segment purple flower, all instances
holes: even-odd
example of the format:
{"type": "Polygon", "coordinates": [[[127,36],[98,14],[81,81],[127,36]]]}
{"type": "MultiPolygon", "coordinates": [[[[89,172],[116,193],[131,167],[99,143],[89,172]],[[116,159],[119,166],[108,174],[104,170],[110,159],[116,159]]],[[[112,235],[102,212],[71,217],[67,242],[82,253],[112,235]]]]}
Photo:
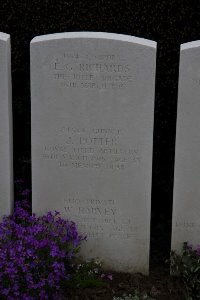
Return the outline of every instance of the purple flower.
{"type": "Polygon", "coordinates": [[[113,280],[113,278],[111,274],[108,274],[107,277],[109,280],[113,280]]]}
{"type": "Polygon", "coordinates": [[[188,242],[186,246],[187,250],[192,250],[192,248],[193,248],[191,244],[190,245],[188,242]]]}
{"type": "Polygon", "coordinates": [[[200,245],[198,245],[196,251],[198,256],[200,256],[200,245]]]}
{"type": "Polygon", "coordinates": [[[30,190],[28,189],[26,189],[22,191],[21,194],[23,196],[29,196],[30,194],[30,190]]]}
{"type": "Polygon", "coordinates": [[[2,295],[8,296],[8,295],[10,291],[10,289],[8,288],[4,288],[2,291],[2,295]]]}
{"type": "Polygon", "coordinates": [[[56,256],[58,257],[60,252],[58,246],[54,245],[51,247],[50,255],[53,257],[57,257],[56,256]]]}
{"type": "MultiPolygon", "coordinates": [[[[49,212],[45,215],[38,217],[34,214],[30,215],[28,211],[29,206],[26,200],[21,200],[16,203],[15,211],[12,215],[4,217],[0,225],[0,299],[20,299],[24,300],[45,299],[59,299],[58,294],[61,288],[61,281],[70,279],[69,272],[66,266],[70,267],[71,260],[79,248],[81,241],[86,238],[78,235],[76,227],[74,223],[67,220],[62,219],[59,212],[55,211],[55,213],[49,212]],[[28,295],[25,291],[29,291],[28,295]]],[[[27,197],[30,191],[27,189],[20,194],[27,197]]]]}

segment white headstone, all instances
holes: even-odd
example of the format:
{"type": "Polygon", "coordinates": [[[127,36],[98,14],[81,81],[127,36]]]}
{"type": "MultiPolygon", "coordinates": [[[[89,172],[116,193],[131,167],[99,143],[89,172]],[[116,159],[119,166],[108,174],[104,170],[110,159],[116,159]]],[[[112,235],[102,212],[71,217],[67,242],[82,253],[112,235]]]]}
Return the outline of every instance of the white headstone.
{"type": "Polygon", "coordinates": [[[105,268],[119,271],[148,273],[149,257],[151,185],[154,99],[156,53],[156,43],[148,40],[117,34],[83,32],[79,33],[66,33],[42,36],[34,38],[31,44],[31,76],[32,98],[32,171],[33,211],[40,214],[50,210],[60,210],[64,216],[75,221],[79,228],[79,232],[88,234],[88,240],[82,247],[82,254],[84,258],[94,258],[98,257],[103,261],[105,268]]]}
{"type": "Polygon", "coordinates": [[[175,250],[180,251],[184,242],[188,241],[195,246],[200,243],[200,158],[200,41],[197,41],[181,45],[179,79],[178,106],[177,120],[176,141],[175,167],[174,180],[174,192],[173,213],[172,236],[172,249],[175,250]]]}
{"type": "Polygon", "coordinates": [[[13,205],[13,174],[12,151],[12,116],[11,93],[11,63],[10,36],[4,33],[0,33],[0,220],[3,215],[11,213],[13,205]]]}

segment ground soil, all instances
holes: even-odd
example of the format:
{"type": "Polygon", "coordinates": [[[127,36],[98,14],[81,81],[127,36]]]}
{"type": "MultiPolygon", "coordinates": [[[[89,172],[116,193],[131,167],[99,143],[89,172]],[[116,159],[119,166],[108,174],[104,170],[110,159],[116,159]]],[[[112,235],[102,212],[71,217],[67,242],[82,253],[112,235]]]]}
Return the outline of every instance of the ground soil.
{"type": "Polygon", "coordinates": [[[170,277],[168,268],[163,268],[163,266],[155,266],[149,276],[145,276],[141,274],[112,273],[113,277],[113,280],[107,283],[105,287],[96,288],[74,289],[68,290],[68,294],[67,299],[74,300],[100,300],[98,299],[107,300],[112,300],[114,296],[121,296],[124,294],[133,294],[136,289],[143,293],[146,292],[148,296],[158,300],[184,300],[183,292],[183,288],[181,284],[177,278],[170,277]]]}
{"type": "Polygon", "coordinates": [[[118,297],[124,294],[132,294],[133,296],[135,289],[142,293],[146,293],[146,294],[154,299],[159,300],[184,300],[184,289],[179,279],[172,276],[170,276],[170,267],[169,258],[170,248],[168,244],[169,237],[166,236],[170,234],[166,233],[162,228],[163,235],[159,234],[152,237],[151,242],[150,269],[150,273],[148,277],[138,273],[136,274],[119,273],[109,272],[113,275],[113,280],[108,282],[105,287],[92,288],[78,289],[72,289],[67,291],[67,299],[72,300],[113,300],[114,296],[118,297]]]}

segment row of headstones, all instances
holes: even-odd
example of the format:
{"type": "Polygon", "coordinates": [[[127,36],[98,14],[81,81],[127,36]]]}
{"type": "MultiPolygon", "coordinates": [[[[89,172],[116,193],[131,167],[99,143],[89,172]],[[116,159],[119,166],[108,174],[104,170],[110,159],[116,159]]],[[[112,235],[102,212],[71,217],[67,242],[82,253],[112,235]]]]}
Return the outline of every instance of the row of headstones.
{"type": "MultiPolygon", "coordinates": [[[[60,211],[64,217],[75,221],[80,232],[87,234],[88,240],[82,248],[82,255],[86,258],[99,257],[106,267],[119,271],[148,273],[149,256],[152,158],[154,101],[156,58],[156,42],[119,34],[82,32],[48,35],[34,38],[31,44],[31,95],[32,117],[32,195],[33,211],[40,214],[50,210],[60,211]]],[[[173,216],[172,249],[180,250],[182,242],[188,241],[195,245],[199,242],[200,222],[200,184],[199,180],[200,170],[200,42],[183,44],[181,49],[176,153],[173,216]]],[[[12,139],[10,42],[9,35],[1,33],[0,38],[0,216],[12,212],[12,139]]]]}

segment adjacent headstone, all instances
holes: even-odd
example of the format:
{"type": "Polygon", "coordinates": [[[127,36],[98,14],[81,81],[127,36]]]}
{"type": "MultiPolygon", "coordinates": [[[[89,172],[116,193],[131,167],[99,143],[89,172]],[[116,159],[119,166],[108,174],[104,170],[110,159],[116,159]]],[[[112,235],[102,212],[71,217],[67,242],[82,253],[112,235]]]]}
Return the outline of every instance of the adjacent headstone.
{"type": "Polygon", "coordinates": [[[11,71],[10,36],[4,33],[0,33],[0,219],[2,219],[3,215],[11,213],[13,205],[13,174],[12,151],[12,116],[11,93],[11,71]]]}
{"type": "Polygon", "coordinates": [[[76,222],[80,232],[87,234],[88,240],[82,247],[81,253],[86,259],[99,257],[105,268],[119,271],[148,273],[149,260],[151,186],[154,103],[155,74],[156,58],[156,42],[129,36],[115,34],[82,32],[83,33],[65,33],[35,37],[31,43],[31,76],[32,98],[32,169],[33,211],[40,214],[52,210],[61,211],[63,216],[76,222]]]}
{"type": "Polygon", "coordinates": [[[174,184],[173,220],[172,228],[172,249],[179,252],[182,248],[183,243],[187,241],[195,246],[200,243],[200,41],[197,41],[181,45],[179,79],[178,104],[177,122],[175,163],[174,184]]]}

